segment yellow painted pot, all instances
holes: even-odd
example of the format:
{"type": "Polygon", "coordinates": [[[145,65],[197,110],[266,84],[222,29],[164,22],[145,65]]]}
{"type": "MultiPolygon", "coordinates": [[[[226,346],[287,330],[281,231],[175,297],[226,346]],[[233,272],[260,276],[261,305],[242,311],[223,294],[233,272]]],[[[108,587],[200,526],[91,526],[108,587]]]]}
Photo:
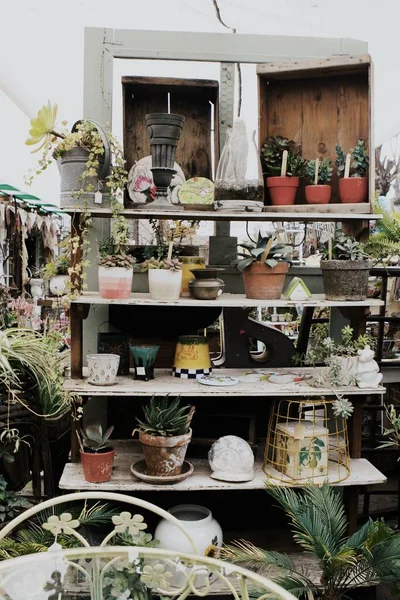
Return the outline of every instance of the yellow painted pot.
{"type": "Polygon", "coordinates": [[[191,269],[195,268],[197,269],[205,267],[205,261],[204,257],[196,256],[188,256],[184,257],[180,257],[182,264],[182,277],[181,296],[186,297],[190,297],[190,294],[188,286],[188,282],[193,279],[193,274],[191,273],[191,269]]]}
{"type": "Polygon", "coordinates": [[[175,357],[172,374],[177,377],[189,379],[195,379],[204,375],[210,375],[212,368],[209,352],[209,346],[207,338],[203,336],[197,336],[189,335],[187,336],[180,336],[176,346],[175,357]]]}

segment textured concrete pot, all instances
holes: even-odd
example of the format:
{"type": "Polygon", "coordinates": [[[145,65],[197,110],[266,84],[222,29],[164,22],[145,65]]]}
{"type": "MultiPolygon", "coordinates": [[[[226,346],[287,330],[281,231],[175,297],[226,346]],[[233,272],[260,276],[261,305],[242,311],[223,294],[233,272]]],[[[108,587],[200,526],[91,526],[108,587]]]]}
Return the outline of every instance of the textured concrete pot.
{"type": "Polygon", "coordinates": [[[192,431],[190,428],[188,433],[182,435],[167,437],[152,435],[143,432],[139,432],[139,439],[143,447],[143,451],[147,469],[147,475],[166,476],[179,475],[181,472],[187,449],[192,436],[192,431]]]}
{"type": "Polygon", "coordinates": [[[343,178],[339,179],[339,195],[341,203],[361,203],[367,201],[368,191],[368,179],[365,177],[351,177],[347,178],[343,178]]]}
{"type": "Polygon", "coordinates": [[[272,268],[267,265],[256,262],[255,261],[242,271],[243,281],[247,298],[258,299],[279,299],[283,290],[286,274],[289,269],[289,263],[285,262],[281,262],[272,268]]]}
{"type": "Polygon", "coordinates": [[[107,452],[83,452],[80,449],[80,457],[83,469],[85,480],[91,483],[100,483],[109,481],[111,477],[114,458],[115,453],[114,449],[109,448],[107,452]]]}
{"type": "Polygon", "coordinates": [[[325,295],[327,300],[344,301],[361,301],[366,299],[368,291],[368,284],[369,272],[372,267],[372,262],[363,260],[352,261],[342,260],[329,260],[325,261],[321,261],[321,266],[325,295]]]}

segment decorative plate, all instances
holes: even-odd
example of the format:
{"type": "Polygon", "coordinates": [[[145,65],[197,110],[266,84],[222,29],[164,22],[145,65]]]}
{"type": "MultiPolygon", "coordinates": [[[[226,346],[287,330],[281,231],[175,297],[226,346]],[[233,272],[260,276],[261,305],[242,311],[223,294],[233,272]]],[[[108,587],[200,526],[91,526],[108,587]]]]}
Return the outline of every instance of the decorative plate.
{"type": "MultiPolygon", "coordinates": [[[[136,204],[143,204],[151,202],[155,198],[151,196],[155,193],[152,171],[151,173],[152,161],[152,157],[150,155],[142,158],[133,164],[129,172],[128,177],[127,190],[132,201],[136,204]]],[[[186,180],[183,172],[180,166],[175,161],[174,166],[176,173],[171,180],[170,191],[167,198],[174,204],[178,204],[178,190],[186,180]]]]}
{"type": "Polygon", "coordinates": [[[211,376],[206,376],[198,378],[197,381],[203,385],[214,386],[231,386],[236,385],[240,383],[239,379],[233,377],[227,376],[209,375],[211,376]]]}
{"type": "Polygon", "coordinates": [[[130,469],[133,475],[137,478],[145,482],[150,483],[164,485],[173,483],[177,483],[184,480],[192,474],[194,470],[193,464],[185,460],[182,467],[182,471],[180,474],[171,476],[156,476],[148,475],[145,460],[141,459],[142,460],[137,461],[131,465],[130,469]]]}
{"type": "Polygon", "coordinates": [[[202,177],[193,177],[185,182],[178,191],[178,197],[181,204],[185,206],[186,204],[190,208],[199,207],[205,209],[210,207],[214,201],[214,183],[209,179],[202,177]]]}

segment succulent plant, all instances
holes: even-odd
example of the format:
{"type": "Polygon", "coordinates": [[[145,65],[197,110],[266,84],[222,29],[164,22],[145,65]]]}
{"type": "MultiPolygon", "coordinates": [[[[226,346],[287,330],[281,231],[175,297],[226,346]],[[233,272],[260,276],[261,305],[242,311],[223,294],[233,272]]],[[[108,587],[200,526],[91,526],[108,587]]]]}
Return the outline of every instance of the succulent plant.
{"type": "Polygon", "coordinates": [[[147,405],[143,406],[144,419],[137,418],[137,430],[144,433],[157,436],[170,437],[187,433],[196,407],[189,405],[181,406],[180,397],[170,398],[169,395],[162,397],[156,397],[154,394],[147,405]]]}
{"type": "Polygon", "coordinates": [[[291,262],[292,247],[284,244],[276,243],[274,236],[269,236],[263,237],[259,232],[258,240],[249,244],[240,244],[239,247],[244,249],[245,253],[239,252],[238,255],[239,257],[232,262],[232,266],[236,266],[239,271],[243,271],[247,267],[254,262],[260,262],[262,261],[271,268],[275,267],[280,262],[291,262]]]}
{"type": "Polygon", "coordinates": [[[177,258],[171,259],[166,258],[162,260],[160,260],[153,258],[151,258],[141,263],[140,267],[143,272],[147,271],[150,269],[163,269],[175,271],[180,271],[182,268],[182,263],[177,258]]]}
{"type": "MultiPolygon", "coordinates": [[[[318,185],[326,185],[330,184],[331,179],[333,170],[332,165],[330,159],[324,158],[319,162],[318,175],[318,185]]],[[[307,178],[312,185],[315,181],[315,168],[316,160],[308,160],[306,167],[306,171],[305,173],[307,178]]]]}
{"type": "Polygon", "coordinates": [[[306,160],[301,157],[294,141],[280,135],[276,136],[269,136],[266,140],[261,149],[261,158],[263,165],[265,175],[276,176],[280,176],[281,172],[282,156],[284,151],[288,150],[287,172],[287,176],[303,176],[306,164],[306,160]]]}
{"type": "Polygon", "coordinates": [[[125,253],[113,255],[107,255],[103,257],[99,260],[99,266],[108,267],[119,267],[128,269],[132,268],[133,264],[134,264],[135,260],[132,256],[125,253]]]}
{"type": "MultiPolygon", "coordinates": [[[[360,260],[367,260],[370,258],[368,253],[364,250],[364,245],[350,236],[341,236],[332,242],[332,260],[347,260],[351,261],[360,260]]],[[[324,259],[327,261],[328,257],[327,249],[324,252],[324,259]]]]}
{"type": "MultiPolygon", "coordinates": [[[[359,139],[354,147],[350,150],[351,154],[350,171],[350,177],[365,177],[369,166],[369,159],[364,140],[359,139]]],[[[336,157],[335,164],[337,168],[338,177],[344,177],[345,170],[346,156],[340,145],[336,144],[336,157]]]]}
{"type": "Polygon", "coordinates": [[[110,426],[104,433],[101,424],[92,424],[87,426],[84,430],[81,430],[81,438],[82,444],[84,449],[89,451],[95,453],[101,452],[109,448],[109,439],[114,429],[114,426],[110,426]]]}

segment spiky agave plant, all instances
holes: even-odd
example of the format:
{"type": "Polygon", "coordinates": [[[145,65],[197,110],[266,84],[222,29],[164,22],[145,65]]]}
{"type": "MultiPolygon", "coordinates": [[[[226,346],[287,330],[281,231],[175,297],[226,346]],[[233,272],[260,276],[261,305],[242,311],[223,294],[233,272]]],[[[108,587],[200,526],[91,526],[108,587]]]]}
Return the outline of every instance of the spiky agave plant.
{"type": "Polygon", "coordinates": [[[312,580],[307,570],[297,566],[288,555],[261,549],[242,539],[223,548],[221,554],[224,559],[258,571],[263,571],[277,583],[298,598],[303,600],[310,599],[339,600],[346,597],[351,590],[362,585],[375,584],[380,581],[391,582],[400,582],[399,564],[400,558],[400,534],[396,533],[381,520],[370,520],[358,531],[349,537],[346,536],[347,523],[343,501],[338,493],[326,483],[321,487],[310,485],[297,493],[293,489],[267,485],[267,490],[284,510],[290,521],[295,542],[308,554],[313,556],[317,561],[321,574],[319,584],[312,580]]]}
{"type": "Polygon", "coordinates": [[[148,404],[143,407],[143,411],[144,419],[137,418],[137,430],[144,433],[157,436],[170,437],[184,434],[188,432],[195,409],[192,405],[181,406],[181,402],[180,397],[171,398],[167,395],[163,397],[158,397],[153,395],[148,404]]]}

